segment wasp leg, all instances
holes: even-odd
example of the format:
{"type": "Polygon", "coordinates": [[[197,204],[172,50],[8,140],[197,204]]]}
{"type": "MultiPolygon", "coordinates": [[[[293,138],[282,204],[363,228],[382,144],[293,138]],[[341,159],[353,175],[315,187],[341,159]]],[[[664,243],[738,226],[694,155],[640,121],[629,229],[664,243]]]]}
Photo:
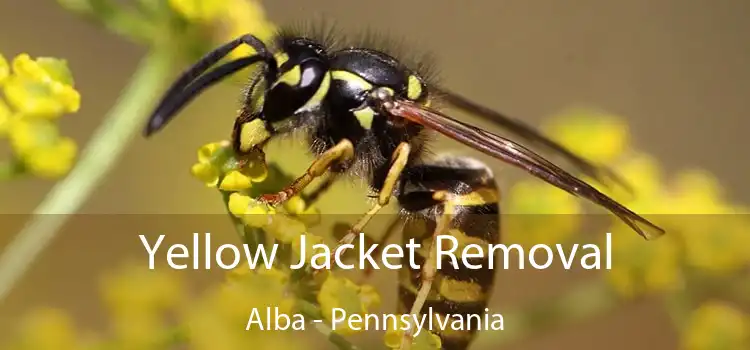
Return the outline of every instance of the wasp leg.
{"type": "Polygon", "coordinates": [[[310,165],[305,174],[298,178],[290,185],[278,193],[261,195],[261,200],[272,205],[279,204],[296,195],[303,191],[313,180],[323,175],[336,163],[349,161],[353,159],[354,155],[354,146],[349,140],[345,139],[323,153],[310,165]]]}
{"type": "MultiPolygon", "coordinates": [[[[444,192],[436,192],[434,198],[442,202],[444,210],[437,223],[436,229],[434,230],[426,259],[421,271],[420,285],[409,313],[414,317],[419,315],[432,289],[433,283],[438,270],[437,267],[437,250],[436,241],[438,236],[447,232],[454,215],[454,204],[447,200],[447,194],[444,192]]],[[[410,328],[404,332],[400,350],[406,350],[410,349],[413,338],[413,331],[417,325],[412,324],[410,328]]]]}
{"type": "Polygon", "coordinates": [[[389,203],[393,195],[394,190],[399,179],[408,161],[411,150],[409,143],[401,143],[395,150],[390,167],[381,190],[379,191],[377,201],[365,215],[357,221],[357,222],[339,242],[337,247],[344,244],[351,244],[356,237],[358,232],[362,232],[363,229],[378,212],[389,203]]]}
{"type": "MultiPolygon", "coordinates": [[[[415,241],[421,245],[413,257],[415,266],[411,266],[411,261],[400,270],[399,302],[398,313],[425,314],[438,324],[447,319],[449,323],[461,319],[465,322],[484,315],[495,280],[495,275],[489,263],[493,259],[486,250],[482,256],[462,256],[463,247],[473,243],[483,247],[500,242],[500,193],[490,169],[480,162],[470,158],[445,155],[428,163],[409,167],[401,178],[398,201],[402,211],[408,218],[402,230],[402,240],[404,244],[415,241]],[[436,249],[451,251],[451,247],[456,248],[450,255],[438,255],[436,249]],[[477,269],[464,266],[464,262],[480,268],[477,269]],[[436,246],[436,239],[441,246],[436,246]]],[[[443,350],[465,350],[473,340],[477,327],[465,323],[464,329],[440,328],[430,329],[441,338],[443,350]]],[[[408,349],[412,336],[406,333],[402,344],[408,349]]],[[[402,258],[402,264],[408,263],[402,258]]]]}
{"type": "MultiPolygon", "coordinates": [[[[400,222],[399,217],[395,217],[388,226],[383,236],[377,240],[373,243],[378,245],[374,250],[372,255],[379,256],[382,250],[383,244],[389,240],[397,231],[400,222]]],[[[365,283],[371,276],[374,271],[374,267],[368,264],[363,271],[363,276],[361,277],[360,284],[365,283]]]]}

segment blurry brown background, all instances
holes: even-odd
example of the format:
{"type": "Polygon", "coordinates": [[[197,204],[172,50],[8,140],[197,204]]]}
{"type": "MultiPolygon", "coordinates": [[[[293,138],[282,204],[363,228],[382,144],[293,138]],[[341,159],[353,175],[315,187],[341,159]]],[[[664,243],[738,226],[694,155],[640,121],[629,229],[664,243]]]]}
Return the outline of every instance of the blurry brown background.
{"type": "MultiPolygon", "coordinates": [[[[533,122],[572,106],[595,106],[628,118],[638,147],[658,157],[669,170],[699,166],[718,175],[733,201],[750,202],[750,186],[745,185],[750,169],[745,152],[750,122],[746,112],[750,109],[750,21],[750,2],[743,0],[619,0],[615,1],[507,0],[496,1],[398,0],[365,1],[325,0],[309,1],[279,0],[263,2],[272,20],[279,24],[321,14],[333,19],[346,31],[368,26],[420,44],[418,49],[433,52],[441,65],[441,79],[448,86],[487,105],[533,122]]],[[[214,89],[187,110],[178,123],[154,140],[136,139],[114,172],[82,210],[86,213],[220,213],[222,209],[216,192],[205,189],[186,172],[200,144],[227,137],[238,97],[238,89],[224,86],[214,89]]],[[[0,52],[9,58],[23,51],[35,56],[54,56],[67,58],[83,97],[81,113],[63,119],[64,132],[84,143],[112,104],[144,50],[71,15],[49,0],[0,1],[0,52]]],[[[97,266],[111,265],[113,248],[127,242],[136,250],[135,235],[75,234],[69,228],[0,309],[2,334],[29,305],[48,304],[69,308],[84,320],[93,314],[91,303],[97,266]]],[[[675,348],[675,341],[662,313],[643,302],[619,313],[569,327],[533,341],[511,345],[510,349],[574,348],[581,349],[675,348]]],[[[29,213],[52,185],[35,180],[0,186],[0,207],[3,213],[29,213]]],[[[527,293],[517,288],[549,289],[545,279],[561,275],[530,280],[505,281],[503,306],[527,293]]],[[[19,226],[4,225],[0,244],[7,241],[19,226]]],[[[364,203],[352,198],[353,204],[344,209],[348,214],[363,211],[364,203]]],[[[307,165],[302,160],[287,166],[298,171],[307,165]]],[[[458,147],[444,142],[446,148],[458,147]]],[[[339,196],[346,187],[337,188],[339,196]]]]}

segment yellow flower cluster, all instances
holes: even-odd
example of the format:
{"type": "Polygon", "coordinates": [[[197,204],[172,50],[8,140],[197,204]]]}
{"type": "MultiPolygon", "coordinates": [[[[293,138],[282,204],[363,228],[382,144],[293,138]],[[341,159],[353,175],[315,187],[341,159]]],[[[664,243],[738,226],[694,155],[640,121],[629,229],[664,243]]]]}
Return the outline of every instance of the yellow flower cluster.
{"type": "MultiPolygon", "coordinates": [[[[413,342],[410,349],[419,350],[438,350],[442,348],[442,342],[440,337],[430,330],[425,329],[413,338],[413,342]]],[[[390,349],[399,349],[402,343],[405,332],[401,326],[393,322],[391,322],[386,325],[386,330],[384,338],[385,345],[390,349]]],[[[400,318],[401,314],[396,316],[400,318]]]]}
{"type": "Polygon", "coordinates": [[[4,347],[10,350],[53,350],[57,349],[76,350],[103,349],[159,349],[185,347],[198,350],[225,350],[257,347],[288,349],[298,348],[303,346],[290,332],[261,330],[256,327],[246,330],[251,310],[258,310],[258,317],[264,324],[269,311],[288,315],[295,311],[294,299],[286,294],[289,274],[276,269],[245,270],[240,273],[231,273],[226,282],[197,295],[191,295],[176,271],[165,269],[150,270],[143,265],[126,265],[103,280],[102,289],[105,303],[110,314],[111,330],[96,337],[77,329],[69,315],[61,311],[53,309],[41,309],[27,316],[14,339],[4,347]]]}
{"type": "MultiPolygon", "coordinates": [[[[265,11],[258,0],[169,0],[170,7],[183,18],[193,23],[204,25],[219,25],[216,40],[220,42],[224,42],[248,33],[252,33],[268,44],[277,28],[266,18],[265,11]]],[[[252,54],[252,49],[244,45],[239,47],[230,54],[230,58],[236,58],[252,54]]]]}
{"type": "Polygon", "coordinates": [[[115,342],[125,348],[141,349],[157,346],[165,341],[165,332],[173,326],[166,320],[166,315],[184,305],[188,300],[183,283],[173,271],[167,269],[151,270],[144,266],[128,264],[104,278],[101,284],[103,299],[111,317],[112,337],[111,341],[115,342]]]}
{"type": "Polygon", "coordinates": [[[686,171],[679,174],[667,184],[658,178],[648,178],[659,173],[655,162],[646,156],[636,156],[625,162],[622,174],[627,178],[642,179],[642,183],[635,183],[638,198],[623,202],[637,212],[648,214],[650,219],[668,230],[667,236],[655,241],[645,241],[627,231],[623,224],[617,222],[611,232],[620,233],[613,241],[613,259],[619,261],[609,277],[617,281],[618,289],[628,295],[633,292],[635,284],[643,284],[642,292],[657,292],[681,287],[685,266],[713,274],[733,273],[750,263],[750,236],[747,229],[750,225],[747,217],[739,214],[741,209],[727,202],[721,195],[715,180],[711,175],[698,171],[686,171]],[[645,274],[652,277],[644,280],[645,274]]]}
{"type": "Polygon", "coordinates": [[[24,53],[17,56],[10,63],[0,54],[0,85],[4,98],[0,98],[0,137],[7,137],[14,154],[14,159],[8,160],[3,177],[10,177],[26,173],[45,178],[55,178],[65,175],[73,165],[77,152],[77,145],[71,138],[61,135],[56,122],[62,115],[77,112],[80,107],[80,95],[73,86],[74,82],[65,60],[43,57],[35,59],[24,53]]]}
{"type": "MultiPolygon", "coordinates": [[[[666,178],[654,157],[635,150],[631,144],[626,122],[619,117],[599,111],[576,109],[557,116],[545,127],[546,131],[564,145],[582,156],[595,162],[611,165],[616,172],[633,186],[634,195],[617,188],[604,187],[590,182],[626,206],[666,229],[668,235],[656,241],[645,241],[616,219],[609,232],[613,232],[613,259],[617,263],[606,276],[615,289],[625,296],[679,289],[682,285],[684,265],[715,273],[735,271],[750,262],[750,237],[746,228],[750,223],[741,213],[743,209],[726,201],[715,178],[704,171],[693,170],[683,171],[670,178],[666,178]]],[[[527,198],[544,198],[540,190],[536,190],[536,196],[527,189],[530,185],[523,183],[514,190],[517,196],[524,195],[527,199],[510,198],[514,202],[535,200],[527,198]]],[[[570,212],[574,204],[558,204],[559,210],[570,212]]]]}
{"type": "MultiPolygon", "coordinates": [[[[333,321],[333,309],[338,308],[344,309],[348,315],[358,314],[363,316],[367,313],[380,306],[381,299],[374,287],[367,285],[359,286],[348,279],[330,274],[323,283],[317,297],[324,318],[330,323],[333,321]]],[[[359,329],[351,329],[347,323],[336,325],[335,331],[343,335],[353,334],[359,331],[359,329]]]]}
{"type": "MultiPolygon", "coordinates": [[[[248,227],[261,229],[274,239],[276,243],[288,247],[299,257],[301,253],[301,236],[305,234],[307,259],[320,252],[313,249],[314,245],[323,243],[323,238],[308,231],[308,226],[317,222],[318,212],[313,208],[307,206],[304,200],[297,196],[291,198],[283,204],[283,211],[254,199],[254,184],[261,184],[269,178],[268,169],[261,155],[249,155],[241,162],[234,158],[229,142],[216,142],[202,146],[198,152],[198,161],[191,169],[194,176],[210,187],[216,187],[226,193],[228,211],[248,227]]],[[[374,288],[368,285],[358,285],[329,271],[315,271],[311,277],[312,284],[307,284],[309,291],[316,292],[316,300],[322,317],[330,323],[332,319],[332,309],[343,308],[350,314],[364,314],[379,306],[380,297],[374,288]]],[[[338,334],[345,335],[356,332],[344,324],[333,327],[338,334]]],[[[287,269],[274,271],[286,271],[283,276],[278,273],[274,274],[279,281],[288,281],[287,269]]],[[[247,275],[248,271],[238,271],[232,275],[241,277],[247,275]]]]}
{"type": "Polygon", "coordinates": [[[647,293],[673,292],[682,289],[684,280],[680,264],[680,250],[677,239],[670,234],[654,241],[645,242],[639,235],[624,233],[624,228],[614,232],[622,233],[613,238],[612,252],[613,268],[603,276],[622,297],[632,298],[647,293]]]}
{"type": "Polygon", "coordinates": [[[581,216],[583,209],[579,201],[568,193],[544,182],[532,180],[522,180],[513,185],[508,192],[508,202],[505,208],[504,229],[504,239],[510,244],[519,244],[525,247],[530,247],[537,244],[549,244],[562,243],[574,236],[581,223],[581,216]],[[555,230],[550,230],[551,226],[555,230]]]}
{"type": "Polygon", "coordinates": [[[266,166],[262,161],[252,160],[248,161],[246,166],[241,166],[232,156],[229,142],[213,142],[200,147],[198,151],[198,162],[191,167],[191,173],[209,187],[217,187],[223,191],[239,191],[246,190],[252,187],[252,184],[264,181],[268,174],[266,166]]]}
{"type": "Polygon", "coordinates": [[[709,301],[693,311],[683,337],[683,348],[687,350],[729,350],[750,348],[750,318],[731,305],[716,301],[709,301]]]}
{"type": "Polygon", "coordinates": [[[85,340],[77,329],[73,321],[69,315],[57,309],[45,308],[40,308],[27,315],[20,323],[17,333],[10,343],[4,344],[4,349],[11,350],[48,350],[69,349],[73,350],[82,349],[88,349],[90,344],[85,340]],[[38,336],[43,333],[46,336],[38,336]]]}
{"type": "Polygon", "coordinates": [[[629,148],[630,136],[628,126],[624,120],[612,114],[598,110],[579,108],[573,108],[554,116],[544,127],[546,134],[550,135],[573,152],[595,163],[608,164],[622,155],[629,148]]]}
{"type": "Polygon", "coordinates": [[[270,348],[289,349],[303,347],[302,343],[291,332],[295,332],[290,328],[286,331],[265,329],[255,321],[247,330],[248,319],[254,309],[257,313],[256,320],[261,320],[264,326],[268,318],[273,319],[275,313],[289,315],[295,312],[295,299],[287,290],[289,279],[289,273],[273,268],[268,270],[261,268],[254,271],[244,269],[231,273],[228,282],[213,289],[207,293],[207,297],[191,304],[185,311],[187,325],[185,330],[189,336],[188,343],[192,349],[215,350],[249,348],[270,348]]]}

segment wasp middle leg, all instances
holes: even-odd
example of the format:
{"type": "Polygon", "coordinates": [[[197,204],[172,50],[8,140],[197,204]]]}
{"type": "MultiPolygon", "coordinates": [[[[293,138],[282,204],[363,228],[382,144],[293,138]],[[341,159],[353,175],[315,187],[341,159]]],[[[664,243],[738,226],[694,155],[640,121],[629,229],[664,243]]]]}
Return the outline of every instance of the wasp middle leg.
{"type": "Polygon", "coordinates": [[[411,147],[408,143],[404,142],[397,147],[393,155],[391,163],[381,189],[378,193],[377,201],[366,214],[361,217],[351,228],[347,234],[343,238],[339,240],[337,247],[346,244],[351,244],[356,237],[358,232],[361,232],[370,220],[388,204],[393,196],[396,186],[403,171],[407,165],[411,151],[411,147]]]}

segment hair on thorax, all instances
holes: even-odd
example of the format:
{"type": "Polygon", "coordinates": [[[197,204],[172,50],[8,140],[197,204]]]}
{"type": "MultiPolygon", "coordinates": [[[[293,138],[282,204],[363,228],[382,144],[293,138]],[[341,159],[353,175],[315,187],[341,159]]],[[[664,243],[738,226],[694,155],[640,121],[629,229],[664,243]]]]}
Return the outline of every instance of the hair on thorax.
{"type": "Polygon", "coordinates": [[[280,27],[276,34],[277,40],[276,47],[283,47],[284,42],[294,38],[303,37],[316,41],[328,52],[349,48],[365,48],[375,50],[393,58],[409,70],[420,76],[428,86],[436,84],[439,80],[436,62],[434,55],[428,51],[419,49],[417,44],[410,42],[403,36],[397,36],[371,27],[352,33],[347,33],[330,18],[320,17],[312,20],[308,19],[291,23],[280,27]]]}

